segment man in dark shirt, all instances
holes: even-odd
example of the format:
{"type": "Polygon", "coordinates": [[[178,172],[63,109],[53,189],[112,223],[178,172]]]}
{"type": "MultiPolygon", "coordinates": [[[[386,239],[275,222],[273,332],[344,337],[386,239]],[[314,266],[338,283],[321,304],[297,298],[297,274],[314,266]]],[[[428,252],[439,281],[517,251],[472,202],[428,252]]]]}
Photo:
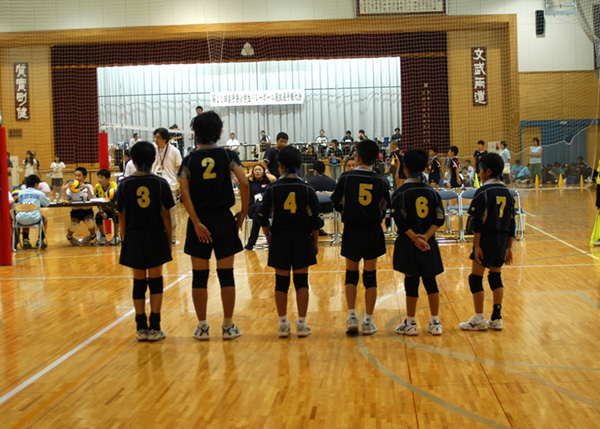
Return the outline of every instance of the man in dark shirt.
{"type": "MultiPolygon", "coordinates": [[[[314,177],[310,180],[309,185],[314,188],[316,192],[332,192],[335,188],[336,183],[333,179],[328,176],[324,175],[325,169],[325,164],[321,161],[317,161],[314,165],[314,177]]],[[[321,202],[321,212],[327,213],[333,211],[333,205],[330,201],[325,203],[321,202]]],[[[324,231],[321,225],[319,232],[319,236],[328,236],[329,234],[324,231]]]]}
{"type": "Polygon", "coordinates": [[[285,132],[280,132],[277,136],[276,143],[277,141],[276,147],[271,147],[266,151],[263,159],[261,163],[265,169],[268,169],[271,174],[278,178],[280,177],[278,157],[279,150],[285,146],[286,146],[289,138],[285,132]]]}
{"type": "Polygon", "coordinates": [[[401,140],[402,136],[399,128],[395,128],[395,132],[390,139],[390,142],[397,141],[398,146],[400,149],[401,145],[401,140]]]}
{"type": "Polygon", "coordinates": [[[484,155],[488,153],[485,149],[485,142],[481,140],[478,143],[478,148],[474,153],[473,157],[475,161],[475,171],[477,175],[479,172],[479,163],[481,159],[484,155]]]}

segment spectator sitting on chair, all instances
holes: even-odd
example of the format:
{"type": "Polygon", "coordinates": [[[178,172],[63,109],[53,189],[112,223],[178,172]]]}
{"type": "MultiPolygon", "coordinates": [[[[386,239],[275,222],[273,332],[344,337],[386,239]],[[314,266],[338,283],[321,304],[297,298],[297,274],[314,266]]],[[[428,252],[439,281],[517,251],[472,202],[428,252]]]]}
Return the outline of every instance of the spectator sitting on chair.
{"type": "MultiPolygon", "coordinates": [[[[42,233],[42,241],[41,248],[44,249],[48,246],[44,241],[45,233],[44,233],[47,226],[47,221],[45,217],[41,215],[39,208],[41,206],[47,207],[50,203],[50,199],[41,191],[39,189],[40,178],[36,175],[33,174],[26,177],[25,182],[27,187],[19,193],[18,202],[20,204],[35,204],[39,209],[26,212],[18,212],[16,215],[17,222],[24,225],[32,225],[37,223],[41,220],[43,224],[42,233]]],[[[32,247],[29,241],[29,228],[24,227],[22,230],[23,239],[22,244],[23,249],[28,249],[32,247]]],[[[39,240],[36,246],[40,245],[39,240]]]]}
{"type": "Polygon", "coordinates": [[[521,170],[522,170],[523,166],[522,167],[521,162],[518,158],[516,161],[515,159],[515,163],[511,168],[511,177],[513,181],[517,178],[516,177],[521,170]]]}
{"type": "Polygon", "coordinates": [[[527,166],[524,166],[516,175],[515,179],[521,182],[522,183],[524,182],[528,184],[530,183],[531,174],[529,168],[530,164],[527,164],[527,166]]]}
{"type": "MultiPolygon", "coordinates": [[[[325,170],[325,164],[321,161],[317,161],[314,165],[314,177],[310,180],[309,185],[317,192],[331,192],[335,189],[336,181],[324,174],[325,170]]],[[[331,212],[333,209],[333,205],[330,203],[321,205],[321,212],[331,212]]],[[[321,226],[319,232],[319,236],[328,236],[321,226]]]]}

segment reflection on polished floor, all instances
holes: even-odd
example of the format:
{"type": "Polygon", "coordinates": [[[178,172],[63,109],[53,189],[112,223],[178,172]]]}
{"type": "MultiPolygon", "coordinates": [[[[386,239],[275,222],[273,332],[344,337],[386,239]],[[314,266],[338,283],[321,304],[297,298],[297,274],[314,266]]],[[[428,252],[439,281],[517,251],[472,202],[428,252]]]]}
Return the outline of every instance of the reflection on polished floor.
{"type": "MultiPolygon", "coordinates": [[[[220,336],[221,308],[218,282],[213,270],[209,282],[209,322],[212,328],[210,341],[200,343],[191,337],[197,322],[191,299],[191,266],[181,244],[174,248],[174,260],[165,266],[165,288],[162,319],[167,338],[157,343],[136,342],[132,311],[130,270],[118,265],[119,247],[73,247],[63,238],[67,223],[67,209],[48,210],[50,246],[44,251],[17,251],[14,265],[0,268],[0,372],[0,413],[3,427],[137,427],[141,426],[252,427],[472,427],[483,426],[524,427],[597,427],[600,415],[600,314],[600,251],[590,250],[589,239],[595,216],[594,188],[523,190],[520,197],[528,218],[523,241],[514,244],[515,263],[503,270],[505,291],[503,332],[462,332],[457,323],[472,316],[472,303],[468,285],[470,243],[451,243],[440,246],[446,271],[438,278],[444,334],[439,338],[426,334],[429,313],[423,288],[417,314],[419,336],[402,339],[392,330],[406,311],[402,276],[392,270],[392,245],[378,266],[379,298],[374,317],[379,330],[373,337],[349,337],[345,335],[344,262],[337,246],[320,246],[317,265],[310,270],[311,293],[308,318],[313,333],[307,338],[278,339],[274,298],[274,273],[267,265],[267,249],[244,251],[236,256],[237,302],[235,320],[244,335],[233,341],[223,341],[220,336]]],[[[185,209],[178,204],[179,237],[184,237],[185,209]]],[[[293,290],[289,299],[290,321],[296,318],[293,290]]],[[[486,299],[486,316],[491,312],[491,301],[486,299]]],[[[358,311],[364,310],[364,300],[359,299],[358,311]]]]}

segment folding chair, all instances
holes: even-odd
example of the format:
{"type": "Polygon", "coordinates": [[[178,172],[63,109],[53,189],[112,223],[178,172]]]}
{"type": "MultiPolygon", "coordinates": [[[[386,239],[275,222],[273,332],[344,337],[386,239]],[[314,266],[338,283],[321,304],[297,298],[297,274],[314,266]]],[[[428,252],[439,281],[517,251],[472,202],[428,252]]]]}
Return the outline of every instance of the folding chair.
{"type": "Polygon", "coordinates": [[[510,189],[511,197],[512,195],[515,202],[515,239],[519,241],[523,238],[524,232],[524,220],[522,215],[523,213],[521,206],[520,197],[519,193],[515,189],[510,189]],[[518,216],[518,222],[516,221],[518,216]]]}
{"type": "MultiPolygon", "coordinates": [[[[13,251],[16,251],[20,228],[24,228],[39,227],[38,250],[40,250],[43,242],[43,219],[40,215],[40,220],[33,224],[22,224],[17,221],[17,214],[39,210],[38,206],[34,204],[14,204],[12,207],[13,214],[12,231],[12,237],[13,251]]],[[[23,245],[21,242],[21,248],[23,245]]]]}
{"type": "Polygon", "coordinates": [[[443,202],[445,211],[446,221],[446,230],[442,234],[442,238],[460,240],[462,231],[462,210],[461,201],[458,193],[450,190],[438,190],[438,193],[443,202]],[[455,232],[450,229],[451,226],[450,219],[452,215],[458,217],[458,230],[455,232]],[[456,205],[450,204],[456,199],[456,205]]]}
{"type": "Polygon", "coordinates": [[[466,242],[465,233],[467,225],[463,218],[468,216],[468,210],[470,206],[470,202],[465,203],[464,199],[465,200],[472,200],[475,194],[476,189],[471,189],[465,190],[460,194],[460,206],[461,208],[460,213],[461,223],[460,221],[461,227],[461,240],[466,242]]]}
{"type": "Polygon", "coordinates": [[[329,244],[331,245],[335,245],[339,244],[340,240],[339,233],[339,214],[334,210],[333,205],[331,201],[331,192],[316,192],[319,203],[321,210],[323,210],[323,207],[331,209],[326,211],[321,211],[320,215],[321,219],[332,219],[334,226],[334,232],[332,240],[329,244]]]}

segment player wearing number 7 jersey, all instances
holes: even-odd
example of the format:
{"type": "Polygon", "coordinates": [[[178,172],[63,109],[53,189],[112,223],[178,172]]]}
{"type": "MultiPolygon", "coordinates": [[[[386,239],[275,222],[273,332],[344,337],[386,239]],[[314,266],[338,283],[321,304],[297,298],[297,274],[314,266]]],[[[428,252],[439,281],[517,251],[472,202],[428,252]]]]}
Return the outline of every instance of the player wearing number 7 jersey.
{"type": "Polygon", "coordinates": [[[473,261],[469,283],[473,298],[475,310],[475,314],[469,321],[460,323],[459,327],[464,330],[485,330],[489,328],[500,331],[503,327],[501,313],[503,294],[503,285],[501,277],[501,268],[504,263],[510,264],[512,260],[512,245],[515,231],[514,208],[514,201],[509,190],[500,180],[503,169],[503,160],[498,154],[488,153],[481,158],[479,164],[479,175],[484,185],[476,191],[469,208],[469,214],[472,218],[474,235],[473,251],[470,257],[473,261]],[[490,288],[493,292],[493,311],[490,322],[486,321],[483,314],[484,294],[482,283],[485,268],[489,269],[488,280],[490,288]]]}
{"type": "Polygon", "coordinates": [[[136,315],[137,335],[138,341],[145,340],[155,341],[164,338],[165,334],[160,325],[163,286],[162,265],[171,260],[171,225],[170,208],[175,205],[168,183],[163,179],[149,172],[157,154],[154,147],[150,142],[138,142],[131,150],[132,160],[138,171],[123,180],[118,187],[116,209],[119,213],[119,224],[123,241],[120,258],[120,264],[133,268],[133,298],[136,315]],[[145,294],[148,287],[150,291],[150,304],[151,310],[149,327],[145,311],[145,294]]]}
{"type": "Polygon", "coordinates": [[[198,325],[193,335],[198,340],[209,340],[209,327],[206,316],[207,310],[207,286],[209,275],[209,260],[213,251],[217,260],[217,274],[221,288],[221,296],[224,314],[222,329],[222,338],[228,340],[238,337],[242,334],[233,321],[236,294],[233,270],[234,255],[243,249],[238,232],[247,214],[249,197],[249,184],[237,153],[216,144],[221,135],[223,123],[215,112],[209,111],[196,116],[193,124],[196,140],[201,146],[185,158],[178,173],[182,200],[189,216],[184,252],[191,256],[193,274],[192,285],[192,296],[198,320],[198,325]],[[237,177],[240,187],[241,209],[234,218],[230,208],[236,203],[231,178],[231,172],[237,177]]]}
{"type": "Polygon", "coordinates": [[[356,311],[356,299],[360,260],[364,258],[363,273],[363,282],[365,289],[366,312],[362,325],[362,335],[371,335],[378,331],[373,321],[373,313],[377,296],[377,281],[376,276],[377,258],[386,253],[385,239],[381,223],[390,204],[389,182],[371,168],[378,158],[379,149],[376,143],[370,140],[363,140],[356,145],[356,158],[358,166],[354,170],[341,174],[331,198],[335,209],[342,213],[343,230],[341,255],[346,258],[346,269],[345,290],[349,314],[347,320],[346,330],[348,334],[356,334],[360,325],[356,311]]]}

